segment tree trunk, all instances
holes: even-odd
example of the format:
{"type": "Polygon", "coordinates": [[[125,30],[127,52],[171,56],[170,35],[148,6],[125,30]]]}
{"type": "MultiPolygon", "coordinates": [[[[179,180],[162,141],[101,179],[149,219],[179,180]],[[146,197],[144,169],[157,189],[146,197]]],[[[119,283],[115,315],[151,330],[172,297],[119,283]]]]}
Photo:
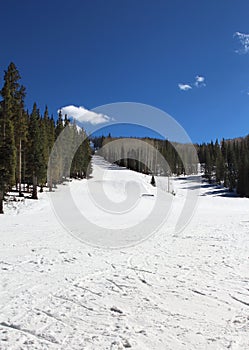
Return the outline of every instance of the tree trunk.
{"type": "Polygon", "coordinates": [[[53,184],[52,180],[52,176],[50,176],[48,185],[49,187],[49,192],[52,192],[53,184]]]}
{"type": "Polygon", "coordinates": [[[49,190],[49,192],[52,192],[53,185],[52,176],[51,161],[52,160],[49,160],[48,169],[49,167],[47,179],[48,185],[47,183],[49,190]]]}
{"type": "Polygon", "coordinates": [[[0,214],[3,214],[4,213],[3,208],[3,197],[4,199],[3,191],[0,191],[0,214]]]}
{"type": "Polygon", "coordinates": [[[38,199],[37,190],[37,176],[33,175],[33,184],[32,197],[30,198],[35,199],[37,200],[38,199]]]}
{"type": "Polygon", "coordinates": [[[21,174],[22,168],[22,155],[21,157],[22,145],[21,140],[20,138],[19,145],[19,174],[18,178],[19,184],[19,196],[21,197],[23,196],[22,193],[21,187],[22,173],[21,174]]]}

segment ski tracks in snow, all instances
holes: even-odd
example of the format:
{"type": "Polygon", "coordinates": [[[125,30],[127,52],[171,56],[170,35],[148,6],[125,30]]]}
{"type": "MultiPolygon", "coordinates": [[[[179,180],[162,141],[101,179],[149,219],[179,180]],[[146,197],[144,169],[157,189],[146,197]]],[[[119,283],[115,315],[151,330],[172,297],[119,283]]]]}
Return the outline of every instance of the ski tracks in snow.
{"type": "MultiPolygon", "coordinates": [[[[138,246],[117,250],[104,250],[86,246],[80,243],[64,231],[54,218],[44,192],[41,208],[32,209],[32,222],[27,212],[16,215],[14,224],[8,215],[1,219],[4,230],[0,246],[0,269],[1,273],[0,302],[0,350],[40,349],[93,350],[99,349],[116,350],[129,348],[137,350],[154,350],[191,349],[205,350],[228,349],[237,350],[249,348],[249,265],[249,239],[248,200],[235,198],[222,198],[202,195],[194,218],[184,231],[176,236],[170,227],[162,228],[160,232],[138,246]]],[[[184,198],[185,181],[175,181],[176,199],[180,205],[184,198]]]]}

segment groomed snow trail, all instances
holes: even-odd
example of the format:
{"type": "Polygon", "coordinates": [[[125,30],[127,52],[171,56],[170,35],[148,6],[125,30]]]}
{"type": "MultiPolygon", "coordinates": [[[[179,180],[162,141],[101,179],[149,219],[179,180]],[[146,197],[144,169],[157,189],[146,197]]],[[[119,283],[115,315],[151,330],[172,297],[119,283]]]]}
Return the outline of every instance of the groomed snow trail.
{"type": "MultiPolygon", "coordinates": [[[[38,203],[27,199],[24,203],[15,203],[16,207],[5,207],[6,214],[0,217],[1,240],[0,245],[0,350],[39,349],[93,349],[124,349],[129,348],[138,350],[193,349],[249,349],[249,200],[229,196],[220,189],[203,183],[194,217],[184,231],[176,237],[173,233],[173,220],[169,219],[159,232],[145,241],[133,247],[115,250],[99,249],[83,244],[71,236],[58,222],[50,205],[47,193],[41,194],[38,203]]],[[[118,203],[124,199],[123,181],[133,178],[140,181],[144,191],[150,192],[149,179],[128,170],[122,170],[122,183],[116,169],[104,168],[111,180],[106,183],[106,190],[113,192],[113,200],[118,203]]],[[[176,195],[173,202],[173,212],[181,207],[187,192],[195,184],[186,177],[172,180],[176,195]]],[[[70,184],[76,193],[86,192],[87,181],[74,181],[70,184]]],[[[92,182],[97,181],[99,172],[105,163],[95,158],[92,182]]],[[[53,195],[58,196],[68,185],[61,185],[53,195]]],[[[89,208],[89,215],[95,216],[89,208]]]]}

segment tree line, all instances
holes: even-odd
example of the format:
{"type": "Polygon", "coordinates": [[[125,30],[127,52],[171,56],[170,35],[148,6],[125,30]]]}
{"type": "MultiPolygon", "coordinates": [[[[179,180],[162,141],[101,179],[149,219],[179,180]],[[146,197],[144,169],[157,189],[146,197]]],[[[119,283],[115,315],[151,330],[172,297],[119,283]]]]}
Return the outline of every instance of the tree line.
{"type": "Polygon", "coordinates": [[[97,152],[109,161],[132,170],[148,174],[162,175],[169,176],[173,174],[179,175],[184,174],[190,174],[197,173],[198,167],[198,160],[195,148],[190,144],[183,144],[166,140],[156,139],[147,137],[141,138],[116,138],[109,135],[106,137],[93,137],[92,141],[97,152]]]}
{"type": "Polygon", "coordinates": [[[0,213],[3,213],[3,201],[5,196],[8,191],[13,190],[18,191],[19,196],[23,196],[23,192],[31,190],[31,199],[37,199],[37,185],[42,192],[44,186],[48,186],[50,191],[67,176],[82,178],[87,176],[91,155],[90,143],[84,130],[77,127],[75,122],[71,122],[66,115],[63,119],[61,111],[56,121],[49,114],[47,105],[43,114],[39,110],[36,103],[34,103],[31,113],[25,109],[26,88],[20,83],[21,77],[18,70],[13,62],[11,62],[4,74],[4,83],[0,93],[1,98],[0,105],[0,213]],[[64,141],[62,149],[52,152],[53,156],[51,169],[48,175],[48,162],[56,141],[63,130],[67,130],[67,139],[64,141]],[[77,142],[78,148],[72,150],[75,144],[77,139],[84,140],[81,144],[77,142]],[[67,167],[69,171],[65,169],[67,167]]]}
{"type": "Polygon", "coordinates": [[[249,197],[249,134],[248,136],[229,140],[223,140],[220,142],[217,141],[208,143],[204,143],[197,146],[198,155],[204,175],[210,183],[214,182],[218,184],[223,185],[230,191],[236,191],[241,197],[249,197]]]}
{"type": "Polygon", "coordinates": [[[230,191],[235,191],[241,196],[249,197],[249,135],[243,138],[237,138],[230,140],[225,140],[207,143],[195,144],[195,152],[191,145],[150,138],[141,138],[140,140],[151,147],[142,146],[137,142],[127,141],[127,139],[115,138],[109,134],[106,138],[105,136],[91,138],[95,147],[101,155],[109,161],[138,172],[155,175],[177,175],[194,174],[201,170],[203,176],[211,183],[222,185],[230,191]],[[166,162],[159,160],[158,154],[162,155],[166,162]],[[116,147],[115,141],[119,140],[119,147],[116,147]],[[197,158],[194,156],[197,152],[197,158]]]}

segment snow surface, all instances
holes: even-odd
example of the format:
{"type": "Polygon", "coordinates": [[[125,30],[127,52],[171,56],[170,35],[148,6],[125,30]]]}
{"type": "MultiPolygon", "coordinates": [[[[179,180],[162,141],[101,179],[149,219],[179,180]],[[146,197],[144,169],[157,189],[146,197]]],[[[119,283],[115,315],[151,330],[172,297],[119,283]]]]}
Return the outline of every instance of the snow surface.
{"type": "MultiPolygon", "coordinates": [[[[39,201],[13,202],[5,205],[5,214],[0,217],[1,236],[0,251],[1,288],[0,293],[0,349],[102,349],[139,349],[144,350],[163,349],[249,349],[249,200],[232,196],[220,188],[202,183],[197,206],[191,221],[179,235],[174,234],[175,216],[182,208],[188,191],[196,185],[192,177],[171,178],[170,186],[175,192],[168,220],[153,236],[137,245],[120,249],[103,249],[84,244],[70,235],[58,221],[50,202],[48,193],[39,194],[39,201]]],[[[113,202],[119,204],[126,200],[125,182],[133,179],[140,187],[141,193],[154,194],[154,197],[142,198],[144,211],[148,214],[158,191],[149,185],[150,177],[127,170],[109,169],[100,158],[95,157],[90,188],[99,191],[99,174],[104,169],[106,181],[103,186],[107,197],[113,196],[113,202]]],[[[51,196],[60,196],[69,185],[76,202],[81,191],[87,197],[88,181],[76,181],[60,186],[51,196]]],[[[82,207],[92,221],[96,220],[107,230],[110,225],[110,213],[97,212],[83,201],[82,207]]],[[[155,178],[161,190],[167,188],[166,179],[155,178]]],[[[134,217],[144,213],[134,200],[134,217]]],[[[165,191],[165,200],[170,196],[165,191]]]]}

